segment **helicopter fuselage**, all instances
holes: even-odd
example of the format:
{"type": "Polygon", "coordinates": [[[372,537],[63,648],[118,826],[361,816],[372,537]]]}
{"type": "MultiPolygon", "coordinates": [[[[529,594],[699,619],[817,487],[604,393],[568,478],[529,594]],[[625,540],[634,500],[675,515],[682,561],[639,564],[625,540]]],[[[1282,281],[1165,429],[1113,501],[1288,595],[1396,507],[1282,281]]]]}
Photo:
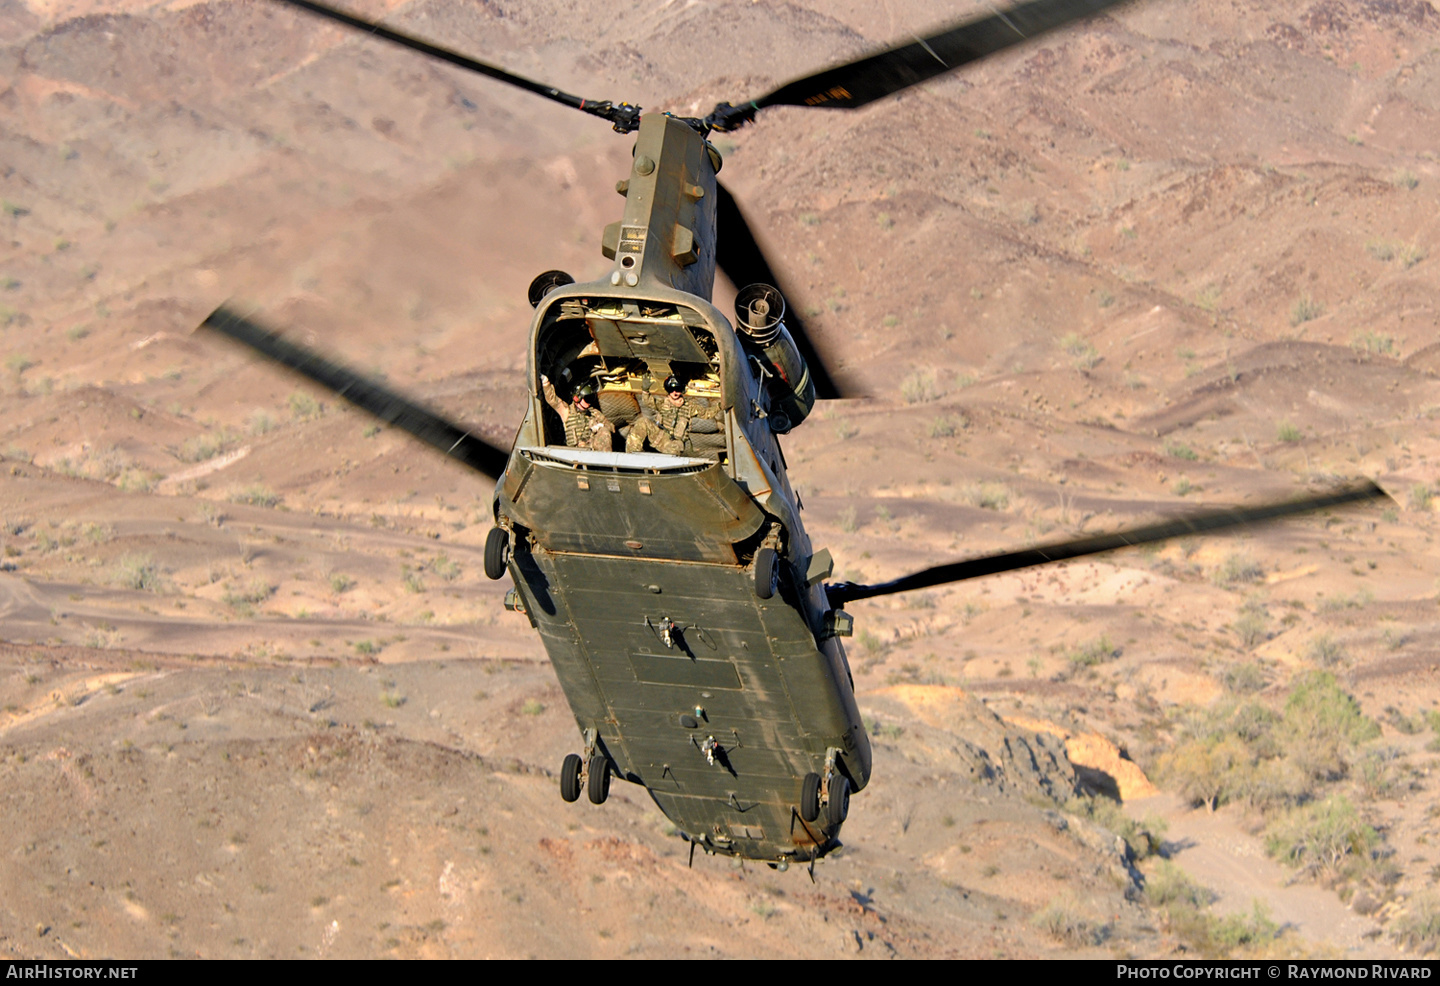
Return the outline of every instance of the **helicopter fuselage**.
{"type": "Polygon", "coordinates": [[[839,634],[849,625],[828,606],[823,581],[832,571],[828,553],[812,550],[773,426],[810,410],[776,375],[787,371],[741,335],[709,301],[715,273],[715,173],[720,158],[691,126],[657,113],[642,118],[622,220],[606,229],[603,250],[615,263],[607,279],[553,289],[536,304],[527,369],[531,400],[494,498],[497,525],[508,532],[512,605],[538,629],[584,738],[586,762],[646,788],[683,836],[706,851],[780,863],[813,859],[835,846],[844,806],[815,814],[815,784],[822,802],[866,786],[871,754],[839,634]],[[688,436],[685,454],[569,448],[560,416],[546,404],[543,378],[571,387],[586,379],[598,388],[598,405],[621,433],[629,429],[670,376],[684,381],[686,399],[715,407],[713,429],[688,436]],[[778,392],[790,412],[770,420],[778,392]]]}

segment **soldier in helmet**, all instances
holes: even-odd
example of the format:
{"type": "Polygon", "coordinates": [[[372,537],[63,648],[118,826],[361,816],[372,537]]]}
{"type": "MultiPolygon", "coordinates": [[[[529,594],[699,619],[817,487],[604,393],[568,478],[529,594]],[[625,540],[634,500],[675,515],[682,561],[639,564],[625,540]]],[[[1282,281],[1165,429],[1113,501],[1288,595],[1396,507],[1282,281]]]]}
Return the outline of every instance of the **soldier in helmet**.
{"type": "MultiPolygon", "coordinates": [[[[719,421],[719,409],[708,400],[686,397],[684,383],[672,374],[664,381],[665,397],[643,394],[640,399],[644,413],[631,426],[626,442],[626,452],[640,452],[647,442],[657,451],[673,455],[696,454],[690,434],[693,420],[719,421]]],[[[707,452],[706,457],[714,458],[714,454],[707,452]]]]}
{"type": "Polygon", "coordinates": [[[548,378],[542,375],[541,379],[544,398],[564,423],[566,446],[599,451],[613,451],[612,438],[615,428],[596,405],[596,389],[592,382],[584,381],[574,387],[569,406],[560,400],[548,378]]]}

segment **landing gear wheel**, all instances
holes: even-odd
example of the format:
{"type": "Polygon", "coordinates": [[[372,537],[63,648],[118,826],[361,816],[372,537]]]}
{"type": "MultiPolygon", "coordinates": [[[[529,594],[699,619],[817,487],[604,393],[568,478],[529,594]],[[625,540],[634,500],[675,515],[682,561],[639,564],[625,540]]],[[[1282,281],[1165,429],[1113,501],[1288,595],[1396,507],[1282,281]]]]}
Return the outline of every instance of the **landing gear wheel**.
{"type": "Polygon", "coordinates": [[[762,547],[756,552],[754,575],[755,580],[754,589],[756,596],[762,600],[772,598],[777,590],[778,584],[779,569],[777,552],[771,547],[762,547]]]}
{"type": "Polygon", "coordinates": [[[844,822],[848,814],[850,787],[848,779],[842,774],[837,771],[831,775],[828,787],[827,819],[832,826],[837,826],[844,822]]]}
{"type": "Polygon", "coordinates": [[[560,775],[560,791],[562,799],[566,802],[575,802],[579,798],[581,791],[581,776],[583,764],[582,758],[578,754],[571,753],[564,758],[560,775]]]}
{"type": "Polygon", "coordinates": [[[596,754],[589,762],[587,786],[587,794],[590,801],[597,805],[603,804],[607,799],[610,785],[610,776],[608,760],[603,754],[596,754]]]}
{"type": "Polygon", "coordinates": [[[809,824],[815,822],[819,816],[820,808],[819,798],[821,787],[821,777],[817,774],[812,772],[805,775],[802,781],[802,788],[799,806],[799,811],[802,819],[809,824]]]}
{"type": "Polygon", "coordinates": [[[484,570],[487,577],[492,580],[498,580],[505,574],[510,555],[509,540],[508,534],[504,529],[496,527],[491,529],[487,537],[484,553],[484,570]]]}

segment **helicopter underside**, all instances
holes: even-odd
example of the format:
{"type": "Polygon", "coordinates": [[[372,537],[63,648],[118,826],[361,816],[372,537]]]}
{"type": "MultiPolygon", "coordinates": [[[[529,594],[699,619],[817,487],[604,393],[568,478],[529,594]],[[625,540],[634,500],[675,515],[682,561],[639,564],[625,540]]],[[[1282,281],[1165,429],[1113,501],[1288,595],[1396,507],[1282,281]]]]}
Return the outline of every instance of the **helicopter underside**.
{"type": "MultiPolygon", "coordinates": [[[[633,548],[576,550],[581,534],[551,527],[543,537],[519,539],[509,565],[523,608],[541,636],[586,742],[585,761],[600,753],[614,776],[643,785],[685,838],[707,851],[775,862],[810,860],[833,848],[840,826],[826,815],[807,822],[800,811],[805,776],[843,774],[854,791],[867,782],[871,756],[838,640],[818,640],[806,615],[815,608],[810,589],[786,567],[772,598],[759,598],[753,568],[742,559],[694,560],[648,556],[649,529],[666,523],[655,504],[684,502],[725,474],[714,469],[640,477],[590,471],[604,509],[574,515],[578,525],[625,532],[633,548]],[[642,481],[654,494],[638,492],[642,481]]],[[[521,503],[559,479],[575,487],[577,471],[538,458],[521,503]]]]}
{"type": "MultiPolygon", "coordinates": [[[[864,740],[840,700],[850,687],[843,665],[821,650],[790,599],[758,600],[751,574],[735,566],[536,551],[518,562],[527,588],[543,577],[554,612],[546,612],[527,590],[525,600],[583,733],[592,729],[596,750],[607,755],[616,776],[644,786],[684,836],[707,850],[763,860],[806,859],[821,854],[839,832],[822,818],[806,824],[797,812],[804,775],[825,771],[827,751],[842,750],[841,764],[864,740]]],[[[866,776],[856,762],[851,781],[857,788],[866,776]]]]}

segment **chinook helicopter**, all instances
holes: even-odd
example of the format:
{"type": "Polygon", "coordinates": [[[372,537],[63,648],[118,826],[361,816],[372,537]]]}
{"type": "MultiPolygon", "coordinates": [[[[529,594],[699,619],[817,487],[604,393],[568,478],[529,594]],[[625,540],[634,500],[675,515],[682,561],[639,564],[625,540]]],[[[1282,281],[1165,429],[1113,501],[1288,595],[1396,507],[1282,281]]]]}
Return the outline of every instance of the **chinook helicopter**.
{"type": "Polygon", "coordinates": [[[708,135],[742,127],[766,107],[781,105],[853,109],[1115,5],[1121,0],[1033,0],[793,82],[739,106],[722,102],[705,118],[687,118],[577,97],[310,0],[278,0],[600,117],[622,134],[636,134],[632,170],[617,183],[625,210],[601,235],[610,274],[589,284],[550,270],[534,279],[526,377],[529,404],[510,450],[502,450],[413,401],[223,305],[202,324],[292,370],[497,482],[484,564],[487,577],[512,579],[505,603],[537,629],[580,728],[580,749],[565,756],[558,777],[563,800],[605,803],[613,777],[644,786],[691,848],[786,867],[816,860],[837,847],[852,795],[866,787],[873,760],[841,639],[851,634],[850,602],[1386,496],[1371,482],[1258,508],[1209,510],[1149,526],[943,565],[877,585],[829,582],[834,562],[806,533],[778,438],[803,422],[817,400],[845,396],[794,313],[737,204],[716,178],[723,162],[708,135]],[[667,399],[684,408],[649,452],[634,440],[667,399]],[[717,267],[739,286],[734,323],[710,303],[717,267]]]}

